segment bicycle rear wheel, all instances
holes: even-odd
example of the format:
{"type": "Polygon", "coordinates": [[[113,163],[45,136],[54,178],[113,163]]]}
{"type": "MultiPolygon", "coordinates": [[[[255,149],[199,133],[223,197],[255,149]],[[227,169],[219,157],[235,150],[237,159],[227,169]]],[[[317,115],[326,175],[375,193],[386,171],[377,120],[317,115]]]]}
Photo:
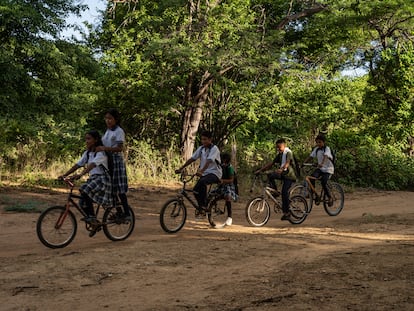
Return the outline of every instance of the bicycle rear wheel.
{"type": "Polygon", "coordinates": [[[268,202],[262,197],[258,197],[253,199],[247,204],[245,212],[248,223],[254,226],[261,227],[259,226],[264,226],[268,221],[270,217],[270,207],[268,202]]]}
{"type": "Polygon", "coordinates": [[[177,199],[171,199],[165,203],[160,212],[160,224],[163,230],[168,233],[175,233],[182,229],[185,223],[187,215],[187,211],[183,203],[177,199]]]}
{"type": "Polygon", "coordinates": [[[121,241],[127,239],[132,233],[134,229],[135,225],[135,216],[133,210],[129,206],[129,211],[130,215],[126,217],[125,216],[120,208],[116,206],[106,208],[103,217],[102,221],[102,225],[105,236],[109,239],[113,241],[121,241]]]}
{"type": "Polygon", "coordinates": [[[209,209],[208,216],[208,220],[211,226],[217,228],[222,228],[225,226],[227,217],[227,213],[226,202],[225,200],[213,200],[209,202],[208,211],[209,209]]]}
{"type": "Polygon", "coordinates": [[[331,216],[337,216],[342,210],[344,206],[344,191],[342,187],[339,183],[333,182],[328,182],[328,186],[332,197],[333,199],[333,205],[329,206],[328,198],[326,194],[324,194],[324,201],[323,199],[324,208],[327,214],[331,216]]]}
{"type": "Polygon", "coordinates": [[[307,202],[308,214],[310,213],[313,207],[313,194],[311,190],[307,186],[302,183],[303,184],[295,184],[289,191],[290,197],[292,197],[296,195],[299,195],[305,198],[307,202]]]}
{"type": "Polygon", "coordinates": [[[46,246],[50,248],[62,248],[66,246],[72,242],[76,234],[77,230],[77,224],[76,219],[74,215],[71,210],[66,211],[66,208],[62,206],[54,206],[48,208],[41,213],[37,221],[36,228],[37,235],[40,241],[46,246]]]}
{"type": "Polygon", "coordinates": [[[308,205],[306,200],[303,196],[299,195],[295,195],[291,197],[290,198],[290,204],[289,208],[291,216],[288,219],[290,223],[295,224],[301,224],[307,217],[309,213],[308,210],[308,205]]]}

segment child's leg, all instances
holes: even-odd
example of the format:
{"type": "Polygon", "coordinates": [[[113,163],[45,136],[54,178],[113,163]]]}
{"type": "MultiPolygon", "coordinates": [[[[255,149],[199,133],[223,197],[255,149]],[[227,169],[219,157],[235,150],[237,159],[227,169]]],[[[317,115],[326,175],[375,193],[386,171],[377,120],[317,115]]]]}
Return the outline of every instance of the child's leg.
{"type": "Polygon", "coordinates": [[[87,215],[87,216],[91,217],[95,217],[95,215],[93,207],[93,201],[87,194],[83,193],[82,194],[82,199],[84,202],[84,210],[87,215]]]}
{"type": "Polygon", "coordinates": [[[323,175],[322,173],[321,182],[322,186],[325,192],[325,193],[329,199],[331,198],[331,194],[329,189],[327,185],[328,181],[330,178],[330,174],[326,173],[324,173],[323,175]]]}
{"type": "Polygon", "coordinates": [[[232,218],[232,210],[231,197],[226,197],[225,200],[226,207],[227,211],[228,217],[232,218]]]}
{"type": "Polygon", "coordinates": [[[291,187],[293,183],[293,181],[289,179],[285,179],[283,180],[282,193],[282,210],[284,214],[288,214],[289,212],[290,199],[289,194],[289,190],[291,187]]]}
{"type": "Polygon", "coordinates": [[[207,194],[207,185],[220,182],[217,176],[213,174],[209,174],[205,176],[203,176],[199,179],[194,187],[194,194],[199,206],[199,208],[206,208],[207,206],[206,202],[207,194]]]}
{"type": "Polygon", "coordinates": [[[276,190],[277,190],[276,179],[281,179],[281,175],[277,173],[272,172],[274,173],[269,173],[268,176],[269,183],[272,188],[276,190]]]}
{"type": "Polygon", "coordinates": [[[124,214],[127,216],[129,216],[130,212],[129,211],[129,207],[127,197],[125,193],[119,193],[118,196],[120,200],[124,210],[124,214]]]}

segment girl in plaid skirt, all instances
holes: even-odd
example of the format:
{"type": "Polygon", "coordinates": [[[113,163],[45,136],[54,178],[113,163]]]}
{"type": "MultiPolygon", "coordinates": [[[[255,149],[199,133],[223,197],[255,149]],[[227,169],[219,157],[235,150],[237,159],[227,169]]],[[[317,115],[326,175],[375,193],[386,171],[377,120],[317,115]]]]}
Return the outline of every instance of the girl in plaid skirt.
{"type": "Polygon", "coordinates": [[[228,214],[226,221],[226,225],[231,226],[232,224],[232,200],[236,201],[238,196],[236,192],[235,179],[235,171],[231,163],[231,155],[228,153],[221,153],[221,164],[223,173],[220,186],[219,185],[219,190],[222,194],[224,198],[228,214]]]}
{"type": "Polygon", "coordinates": [[[112,153],[113,169],[112,182],[114,194],[118,196],[124,209],[124,213],[126,217],[130,216],[128,201],[126,194],[128,190],[128,181],[126,172],[126,168],[122,153],[125,142],[125,132],[120,126],[120,113],[115,109],[110,109],[105,114],[105,119],[107,130],[102,138],[103,146],[97,149],[112,153]]]}
{"type": "Polygon", "coordinates": [[[81,204],[88,216],[88,217],[83,220],[91,222],[96,219],[93,207],[93,202],[104,205],[112,205],[113,201],[111,179],[109,175],[108,164],[108,159],[105,152],[97,151],[98,147],[103,145],[100,135],[97,131],[93,130],[88,132],[85,136],[87,150],[83,154],[80,160],[70,169],[66,173],[59,177],[65,178],[83,166],[84,170],[79,174],[72,175],[70,179],[75,180],[80,178],[89,172],[89,178],[80,188],[83,204],[81,204]]]}

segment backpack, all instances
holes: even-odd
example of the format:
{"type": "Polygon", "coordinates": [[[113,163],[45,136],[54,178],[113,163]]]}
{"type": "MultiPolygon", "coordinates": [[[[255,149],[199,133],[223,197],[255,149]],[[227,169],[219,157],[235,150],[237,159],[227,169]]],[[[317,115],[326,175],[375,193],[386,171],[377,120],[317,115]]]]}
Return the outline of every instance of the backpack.
{"type": "Polygon", "coordinates": [[[301,173],[301,168],[298,160],[294,154],[293,155],[293,159],[294,163],[293,163],[294,165],[293,166],[295,170],[295,173],[297,178],[300,177],[301,173]]]}
{"type": "Polygon", "coordinates": [[[233,183],[235,187],[235,191],[236,195],[239,195],[239,190],[237,176],[236,171],[234,171],[233,183]]]}
{"type": "Polygon", "coordinates": [[[336,150],[335,150],[331,148],[331,151],[332,157],[331,161],[334,167],[335,167],[336,161],[337,159],[336,152],[337,154],[336,150]]]}

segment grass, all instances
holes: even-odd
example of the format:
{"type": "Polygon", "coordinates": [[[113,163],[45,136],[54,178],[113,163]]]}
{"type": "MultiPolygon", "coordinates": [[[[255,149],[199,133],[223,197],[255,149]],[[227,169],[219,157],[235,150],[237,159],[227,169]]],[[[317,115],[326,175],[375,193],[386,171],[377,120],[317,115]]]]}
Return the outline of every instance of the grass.
{"type": "Polygon", "coordinates": [[[39,213],[42,211],[40,202],[32,201],[33,202],[29,202],[17,203],[10,206],[5,207],[4,210],[7,212],[29,213],[39,213]]]}

